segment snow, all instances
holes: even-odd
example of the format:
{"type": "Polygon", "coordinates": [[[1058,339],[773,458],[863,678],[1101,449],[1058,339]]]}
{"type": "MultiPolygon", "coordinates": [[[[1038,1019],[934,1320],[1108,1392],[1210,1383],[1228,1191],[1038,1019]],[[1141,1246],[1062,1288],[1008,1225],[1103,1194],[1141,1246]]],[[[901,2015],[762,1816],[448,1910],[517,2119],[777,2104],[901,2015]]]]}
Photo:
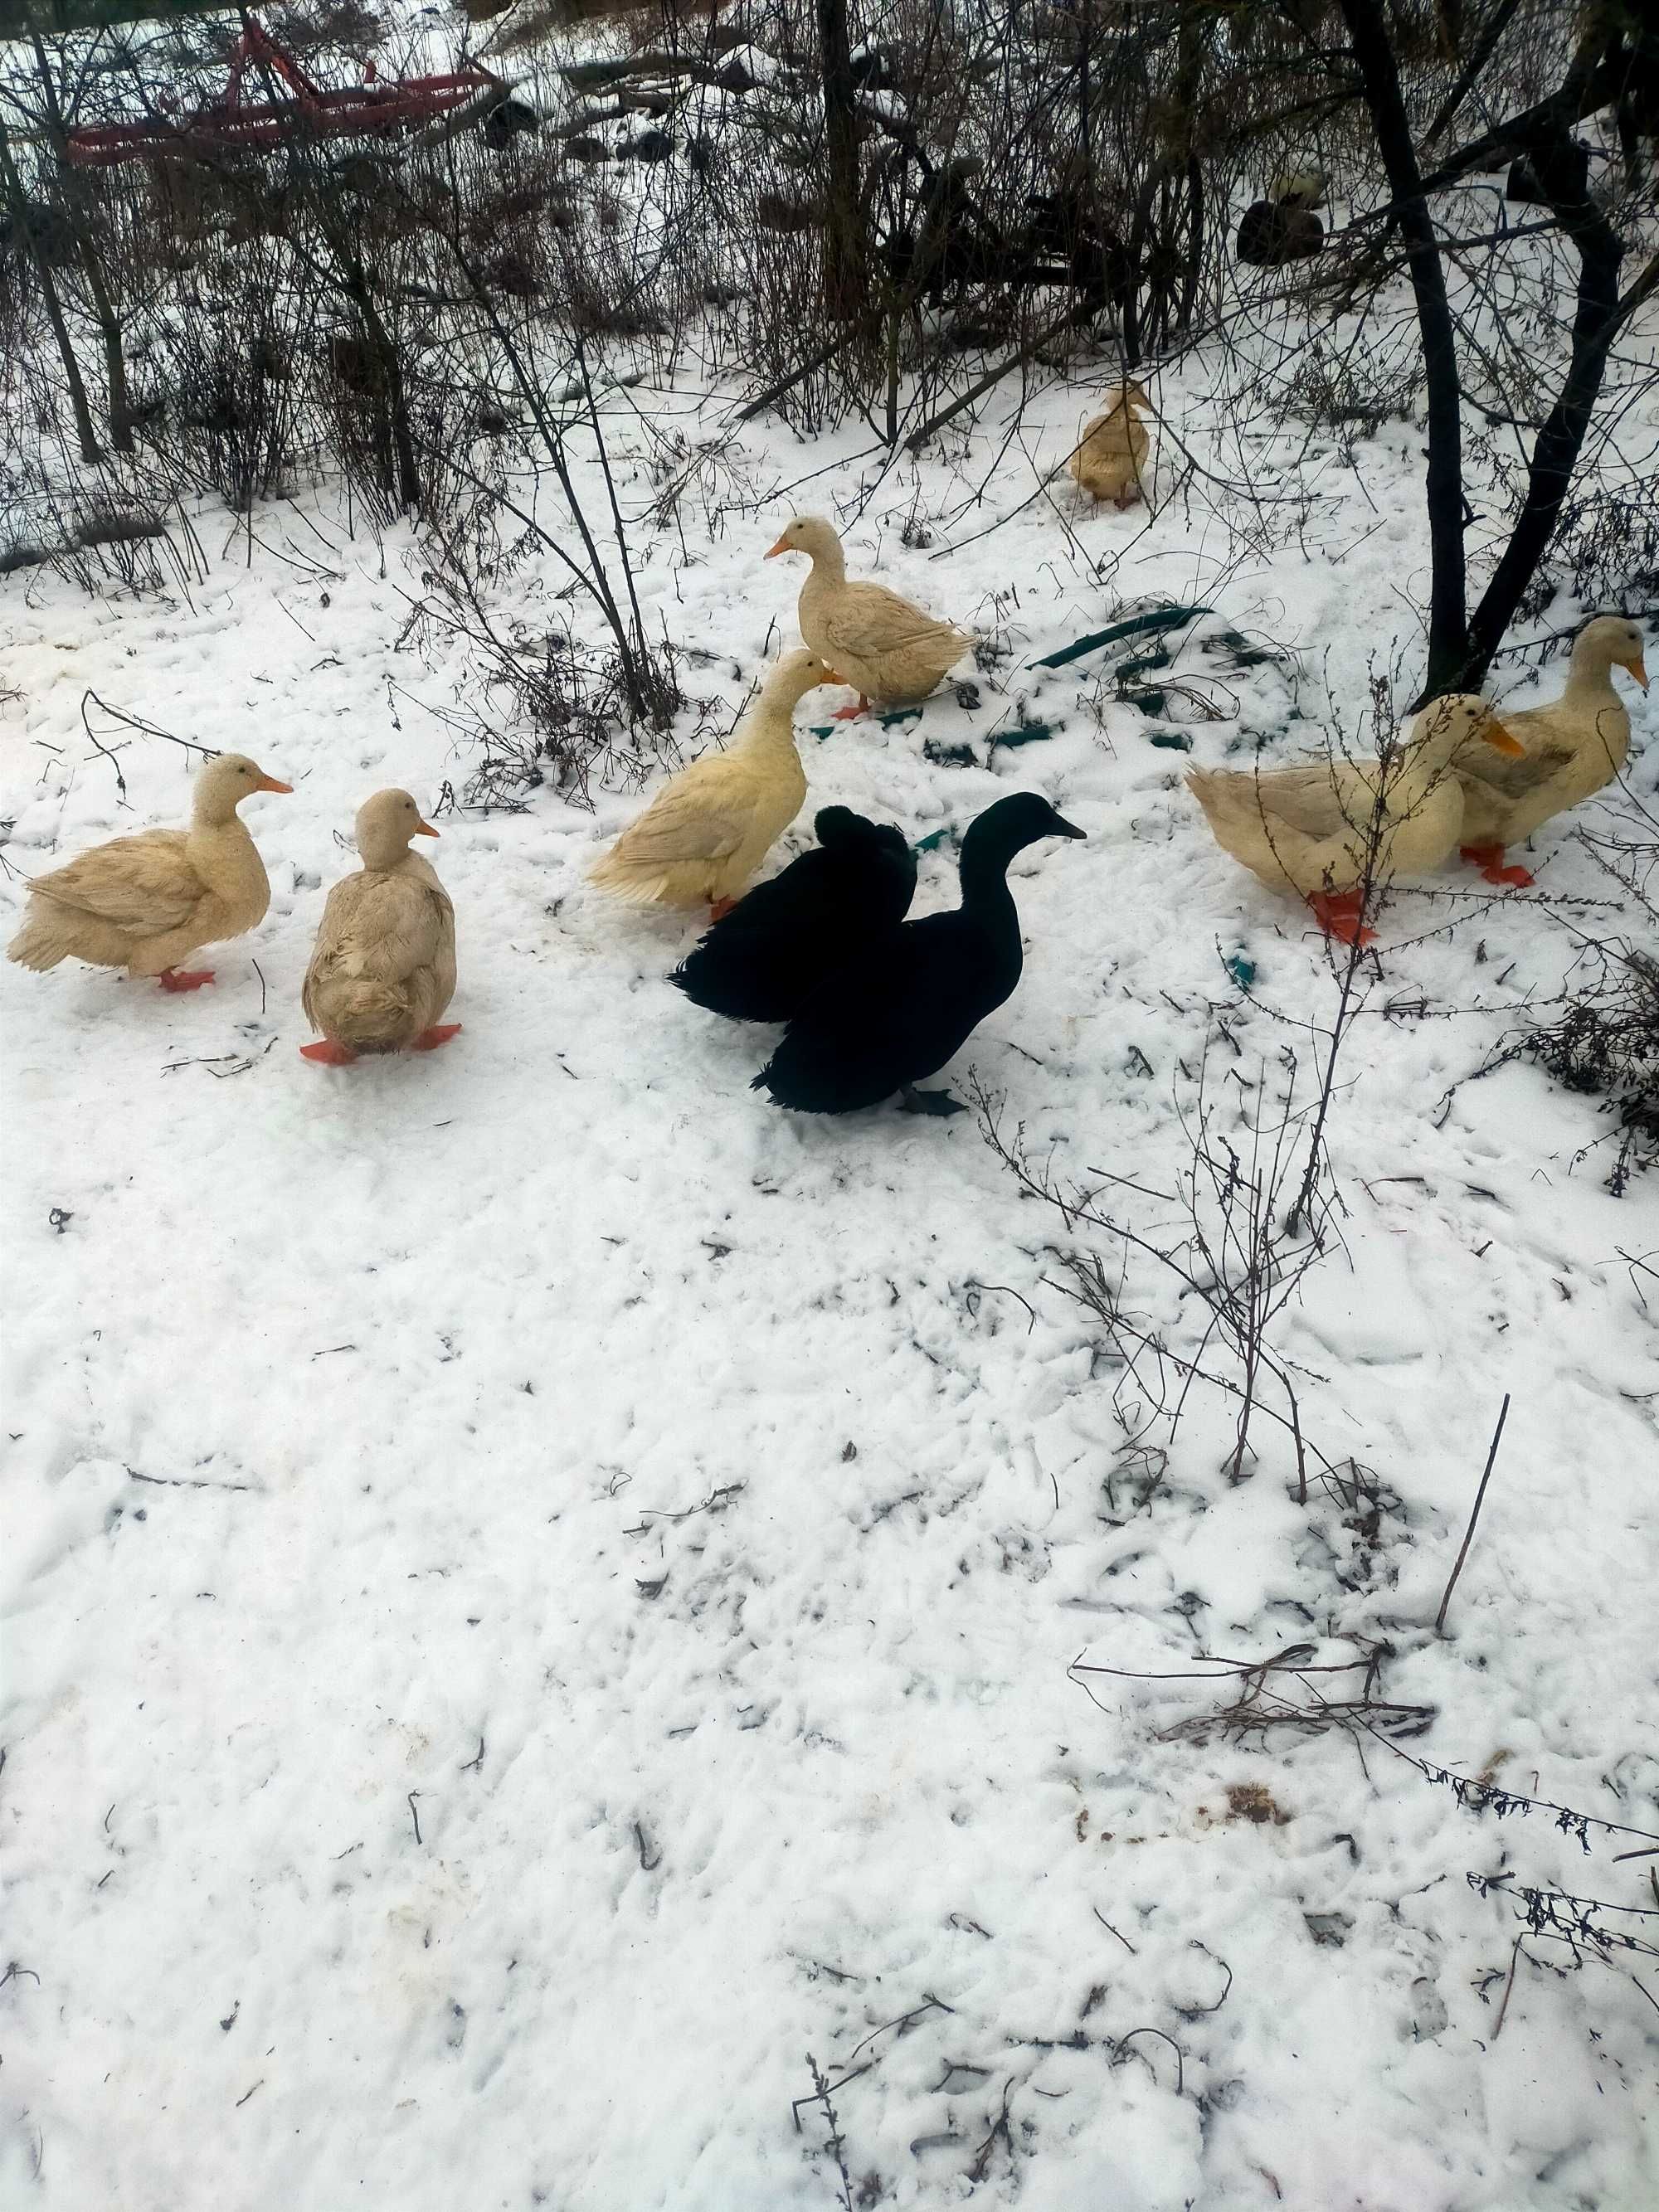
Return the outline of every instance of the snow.
{"type": "MultiPolygon", "coordinates": [[[[191,758],[160,738],[124,744],[129,809],[81,725],[86,690],[199,744],[245,749],[297,790],[245,810],[274,883],[270,915],[188,999],[82,969],[0,974],[8,1049],[7,1929],[0,2181],[42,2212],[556,2206],[560,2212],[779,2212],[841,2196],[807,2054],[831,2081],[854,2203],[1213,2212],[1632,2212],[1659,2200],[1652,2086],[1659,1975],[1530,1940],[1470,1871],[1639,1905],[1635,1838],[1468,1811],[1375,1737],[1167,1734],[1237,1695],[1237,1683],[1067,1674],[1073,1660],[1161,1677],[1304,1644],[1328,1666],[1388,1644],[1382,1696],[1434,1709],[1415,1757],[1655,1832],[1652,1188],[1607,1195],[1593,1107],[1520,1066],[1455,1089],[1572,957],[1565,899],[1608,896],[1567,823],[1537,840],[1538,893],[1397,900],[1341,1063],[1330,1129],[1341,1237],[1276,1329],[1321,1449],[1371,1468],[1398,1501],[1370,1568],[1330,1498],[1296,1503],[1289,1452],[1266,1425],[1251,1480],[1229,1486],[1230,1403],[1195,1388],[1158,1485],[1139,1507],[1098,1329],[1059,1290],[1060,1216],[1019,1193],[975,1123],[784,1115],[747,1090],[770,1036],[712,1022],[665,985],[691,925],[605,907],[581,872],[639,796],[442,816],[435,860],[458,908],[462,1036],[437,1054],[325,1073],[301,1060],[300,977],[356,805],[393,781],[430,805],[468,770],[437,716],[463,666],[402,642],[419,559],[408,537],[351,540],[327,493],[264,514],[191,600],[89,601],[42,571],[0,600],[6,932],[28,875],[101,836],[183,817],[191,758]],[[1430,1633],[1505,1392],[1512,1412],[1444,1641],[1430,1633]]],[[[722,729],[791,623],[799,566],[761,558],[798,499],[844,520],[851,564],[1010,644],[973,710],[942,693],[919,719],[802,736],[812,792],[780,863],[833,799],[929,836],[1012,788],[1041,788],[1089,837],[1016,863],[1026,976],[961,1058],[1060,1178],[1176,1190],[1198,1085],[1228,1134],[1276,1109],[1288,1042],[1306,1101],[1337,984],[1316,935],[1212,846],[1152,721],[1096,696],[1097,658],[1046,675],[1025,665],[1149,592],[1213,603],[1174,672],[1215,668],[1200,640],[1230,624],[1297,649],[1304,730],[1274,665],[1228,677],[1238,714],[1191,724],[1193,760],[1266,731],[1279,757],[1318,732],[1327,682],[1353,727],[1370,654],[1415,649],[1398,585],[1424,561],[1416,434],[1402,427],[1310,467],[1324,501],[1307,541],[1220,568],[1220,526],[1198,502],[1122,516],[1029,495],[1093,397],[1091,375],[1035,396],[1002,464],[1009,393],[974,434],[886,477],[850,432],[805,449],[763,423],[742,434],[762,510],[640,535],[647,627],[718,653],[690,686],[722,729]],[[986,757],[986,733],[1036,718],[1055,735],[986,757]],[[933,552],[901,541],[912,507],[935,519],[933,552]]],[[[1127,1297],[1190,1351],[1200,1328],[1169,1274],[1133,1261],[1127,1297]]],[[[634,390],[622,481],[642,509],[651,412],[684,400],[634,390]]],[[[955,897],[951,837],[923,856],[917,913],[955,897]]],[[[1638,706],[1630,784],[1651,798],[1653,708],[1638,706]]],[[[1169,381],[1158,398],[1193,437],[1204,394],[1169,381]]]]}

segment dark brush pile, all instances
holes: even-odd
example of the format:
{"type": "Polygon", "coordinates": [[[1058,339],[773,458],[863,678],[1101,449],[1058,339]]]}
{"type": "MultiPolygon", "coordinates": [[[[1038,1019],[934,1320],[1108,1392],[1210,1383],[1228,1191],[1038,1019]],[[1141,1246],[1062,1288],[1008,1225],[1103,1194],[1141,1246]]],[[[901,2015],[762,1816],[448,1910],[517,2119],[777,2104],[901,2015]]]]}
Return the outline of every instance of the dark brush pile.
{"type": "Polygon", "coordinates": [[[1626,944],[1605,945],[1600,974],[1592,987],[1568,999],[1560,1019],[1538,1028],[1516,1044],[1513,1054],[1534,1059],[1569,1090],[1603,1098],[1602,1112],[1615,1118],[1616,1155],[1606,1186],[1614,1195],[1623,1195],[1633,1174],[1659,1160],[1659,962],[1626,944]]]}

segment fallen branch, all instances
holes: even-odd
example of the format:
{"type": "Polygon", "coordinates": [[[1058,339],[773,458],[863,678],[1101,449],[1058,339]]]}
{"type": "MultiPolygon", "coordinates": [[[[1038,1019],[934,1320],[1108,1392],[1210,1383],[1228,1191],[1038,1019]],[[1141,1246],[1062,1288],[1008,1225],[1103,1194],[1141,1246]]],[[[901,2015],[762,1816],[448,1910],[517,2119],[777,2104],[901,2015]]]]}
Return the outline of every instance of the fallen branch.
{"type": "Polygon", "coordinates": [[[255,1486],[246,1483],[227,1482],[222,1483],[189,1478],[156,1478],[141,1473],[127,1465],[123,1469],[133,1480],[155,1486],[189,1487],[202,1490],[247,1492],[254,1489],[255,1486]]]}
{"type": "Polygon", "coordinates": [[[1468,1555],[1487,1486],[1494,1465],[1510,1402],[1510,1394],[1505,1393],[1492,1440],[1486,1462],[1463,1541],[1443,1595],[1435,1624],[1437,1635],[1443,1634],[1446,1616],[1450,1599],[1468,1555]]]}
{"type": "Polygon", "coordinates": [[[831,2099],[831,2086],[810,2052],[806,2060],[814,2084],[814,2097],[799,2101],[815,2101],[822,2105],[829,2127],[828,2147],[835,2158],[841,2181],[841,2200],[844,2212],[853,2212],[850,2174],[846,2161],[844,2144],[831,2099]]]}
{"type": "Polygon", "coordinates": [[[1219,1677],[1192,1669],[1154,1673],[1073,1662],[1067,1675],[1106,1674],[1127,1679],[1207,1680],[1232,1678],[1243,1686],[1234,1703],[1176,1723],[1156,1735],[1157,1741],[1205,1741],[1215,1730],[1231,1729],[1242,1733],[1285,1727],[1315,1735],[1329,1727],[1365,1726],[1382,1741],[1422,1734],[1436,1717],[1435,1707],[1379,1699],[1372,1695],[1388,1647],[1376,1645],[1354,1662],[1310,1665],[1312,1646],[1303,1644],[1261,1662],[1230,1661],[1206,1654],[1198,1654],[1200,1665],[1219,1668],[1219,1677]],[[1344,1674],[1363,1670],[1365,1677],[1359,1698],[1335,1701],[1321,1697],[1304,1678],[1313,1674],[1344,1674]],[[1270,1686],[1269,1677],[1278,1674],[1295,1675],[1315,1699],[1311,1705],[1300,1705],[1270,1686]]]}
{"type": "Polygon", "coordinates": [[[1130,2030],[1117,2041],[1113,2064],[1122,2063],[1127,2056],[1139,2054],[1127,2054],[1123,2047],[1139,2035],[1153,2035],[1166,2042],[1176,2053],[1177,2067],[1176,2095],[1181,2095],[1184,2089],[1184,2059],[1180,2045],[1164,2031],[1151,2026],[1130,2030]]]}
{"type": "Polygon", "coordinates": [[[1018,349],[969,386],[960,396],[931,416],[905,440],[908,451],[919,452],[933,434],[979,400],[1012,370],[1024,365],[1042,348],[1073,325],[1075,308],[1069,308],[1066,313],[1042,329],[1018,349]]]}

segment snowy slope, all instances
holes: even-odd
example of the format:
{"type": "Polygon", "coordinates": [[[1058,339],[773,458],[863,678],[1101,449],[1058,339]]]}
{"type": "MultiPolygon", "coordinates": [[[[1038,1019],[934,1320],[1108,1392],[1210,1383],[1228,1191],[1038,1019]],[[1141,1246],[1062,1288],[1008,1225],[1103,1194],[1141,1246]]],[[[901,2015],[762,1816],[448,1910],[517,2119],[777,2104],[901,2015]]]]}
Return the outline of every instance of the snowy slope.
{"type": "MultiPolygon", "coordinates": [[[[434,1056],[324,1073],[300,1060],[299,978],[354,808],[375,787],[464,779],[438,720],[457,670],[402,650],[409,545],[350,543],[325,498],[308,510],[334,549],[275,513],[190,605],[90,604],[46,577],[0,602],[6,929],[27,875],[96,837],[183,814],[190,760],[153,738],[122,751],[130,811],[80,724],[86,689],[183,737],[249,750],[297,792],[247,807],[275,890],[261,931],[217,955],[217,988],[180,1000],[84,969],[0,974],[8,1049],[7,1950],[0,2166],[8,2202],[125,2212],[334,2212],[340,2205],[751,2212],[841,2199],[807,2054],[831,2079],[854,2203],[933,2208],[978,2197],[1038,2212],[1295,2206],[1309,2212],[1635,2212],[1659,2198],[1652,2114],[1659,2009],[1625,1972],[1529,1942],[1494,2039],[1517,1922],[1470,1870],[1635,1906],[1646,1893],[1632,1838],[1475,1815],[1372,1739],[1163,1739],[1224,1692],[1193,1681],[1067,1677],[1072,1660],[1163,1674],[1306,1643],[1334,1663],[1364,1638],[1395,1647],[1382,1694],[1436,1711],[1413,1753],[1610,1820],[1656,1832],[1653,1294],[1653,1189],[1606,1195],[1591,1106],[1515,1067],[1443,1098],[1571,957],[1557,900],[1608,888],[1559,824],[1539,840],[1540,896],[1397,902],[1331,1123],[1342,1233],[1277,1340],[1307,1370],[1303,1417],[1333,1461],[1357,1455],[1399,1501],[1369,1571],[1328,1498],[1297,1507],[1270,1430],[1253,1480],[1226,1484],[1227,1405],[1195,1392],[1159,1489],[1137,1510],[1091,1327],[1056,1290],[1060,1217],[1020,1194],[975,1124],[786,1116],[748,1092],[769,1036],[713,1023],[665,985],[689,926],[605,908],[580,870],[638,799],[444,817],[436,857],[459,917],[463,1036],[434,1056]],[[1505,1391],[1514,1406],[1446,1642],[1428,1633],[1505,1391]]],[[[1171,1191],[1200,1056],[1221,1127],[1246,1127],[1335,999],[1317,937],[1217,852],[1139,714],[1088,711],[1094,666],[1020,672],[1133,593],[1216,591],[1217,531],[1198,507],[1126,518],[1039,501],[967,544],[1031,489],[1013,462],[929,555],[899,541],[906,515],[960,507],[969,478],[942,459],[878,488],[848,541],[865,568],[1012,646],[972,712],[944,696],[918,720],[804,738],[813,805],[842,799],[930,837],[1011,788],[1041,787],[1089,836],[1016,863],[1027,975],[963,1059],[1061,1178],[1106,1170],[1171,1191]],[[985,759],[985,732],[1037,718],[1057,734],[985,759]],[[976,745],[977,765],[936,766],[925,741],[976,745]]],[[[1295,645],[1352,710],[1370,654],[1411,644],[1389,586],[1423,561],[1414,441],[1404,428],[1373,441],[1363,487],[1333,459],[1315,544],[1220,576],[1219,617],[1295,645]]],[[[641,581],[651,623],[730,657],[696,678],[724,727],[792,611],[798,575],[760,557],[795,501],[847,507],[869,462],[745,433],[764,511],[656,544],[641,581]]],[[[1194,731],[1194,758],[1284,723],[1285,686],[1271,665],[1231,679],[1240,714],[1194,731]]],[[[1056,392],[1030,427],[1058,460],[1089,394],[1056,392]]],[[[954,897],[951,838],[925,855],[917,912],[954,897]]],[[[1178,1335],[1191,1318],[1153,1270],[1130,1287],[1178,1335]]]]}

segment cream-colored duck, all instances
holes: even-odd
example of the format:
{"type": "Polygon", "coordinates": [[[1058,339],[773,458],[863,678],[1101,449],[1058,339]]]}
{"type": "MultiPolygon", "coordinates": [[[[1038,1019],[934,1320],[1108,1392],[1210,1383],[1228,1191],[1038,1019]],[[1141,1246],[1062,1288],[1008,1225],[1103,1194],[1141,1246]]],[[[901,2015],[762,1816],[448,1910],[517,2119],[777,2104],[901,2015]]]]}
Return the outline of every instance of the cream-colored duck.
{"type": "Polygon", "coordinates": [[[1630,716],[1611,683],[1611,668],[1618,664],[1647,689],[1641,630],[1623,617],[1603,616],[1587,623],[1573,642],[1565,687],[1559,699],[1540,708],[1504,713],[1504,723],[1523,748],[1524,757],[1512,762],[1486,756],[1461,759],[1457,770],[1465,794],[1462,854],[1491,882],[1527,886],[1534,879],[1522,866],[1504,866],[1504,848],[1522,842],[1550,818],[1575,806],[1611,781],[1624,766],[1630,739],[1630,716]]]}
{"type": "Polygon", "coordinates": [[[1328,933],[1348,944],[1370,942],[1375,933],[1366,927],[1366,904],[1397,875],[1432,870],[1447,860],[1457,842],[1462,819],[1462,789],[1452,769],[1468,749],[1481,744],[1516,758],[1523,750],[1474,695],[1451,695],[1431,703],[1417,716],[1409,738],[1376,760],[1342,759],[1258,773],[1194,769],[1187,778],[1218,842],[1272,890],[1293,889],[1304,898],[1328,933]]]}
{"type": "Polygon", "coordinates": [[[1111,502],[1124,509],[1145,496],[1149,434],[1140,416],[1151,404],[1141,385],[1130,380],[1111,393],[1107,408],[1090,420],[1069,462],[1070,473],[1081,488],[1097,501],[1111,502]]]}
{"type": "Polygon", "coordinates": [[[929,696],[946,673],[974,647],[974,638],[933,617],[880,584],[848,580],[842,544],[831,524],[818,516],[796,516],[764,557],[803,551],[811,559],[812,568],[800,591],[797,611],[799,630],[809,648],[836,674],[826,680],[852,684],[861,694],[857,706],[839,710],[834,719],[851,719],[869,710],[872,702],[885,706],[913,705],[929,696]]]}
{"type": "Polygon", "coordinates": [[[191,991],[215,980],[212,969],[182,971],[177,964],[204,946],[238,937],[257,926],[269,908],[270,884],[260,856],[235,810],[255,792],[290,793],[293,787],[266,775],[252,760],[239,753],[209,759],[195,779],[191,825],[188,830],[157,829],[106,842],[33,883],[23,925],[8,947],[8,958],[31,969],[47,970],[70,957],[157,980],[169,992],[191,991]]]}
{"type": "Polygon", "coordinates": [[[356,812],[354,834],[364,866],[331,890],[302,988],[303,1011],[323,1039],[299,1048],[308,1060],[325,1065],[348,1065],[362,1055],[434,1048],[453,1038],[462,1025],[437,1021],[452,999],[457,979],[453,905],[428,862],[409,849],[413,836],[439,836],[407,792],[392,787],[374,794],[356,812]]]}
{"type": "Polygon", "coordinates": [[[691,908],[708,902],[717,920],[737,902],[772,844],[798,814],[808,788],[793,735],[793,708],[806,691],[839,680],[811,651],[798,647],[779,659],[725,751],[707,754],[671,779],[641,814],[590,867],[587,877],[598,888],[633,904],[691,908]]]}

